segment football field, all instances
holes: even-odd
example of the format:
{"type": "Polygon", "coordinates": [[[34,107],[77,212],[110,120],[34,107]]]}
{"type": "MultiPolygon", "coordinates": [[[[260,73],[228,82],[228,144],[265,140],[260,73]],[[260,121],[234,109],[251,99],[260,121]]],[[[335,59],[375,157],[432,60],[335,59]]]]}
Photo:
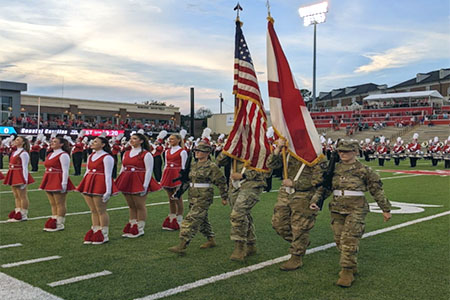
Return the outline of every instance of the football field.
{"type": "MultiPolygon", "coordinates": [[[[188,247],[186,255],[181,257],[166,250],[179,242],[178,233],[161,230],[161,225],[168,212],[168,198],[163,190],[148,196],[148,216],[144,236],[136,239],[121,238],[122,229],[128,220],[128,209],[123,195],[112,197],[108,205],[110,218],[109,243],[102,245],[83,245],[83,237],[91,225],[89,209],[80,193],[70,192],[67,198],[67,213],[64,231],[56,232],[43,232],[43,226],[51,212],[45,192],[37,190],[45,168],[40,164],[40,171],[32,174],[36,182],[28,187],[30,203],[28,221],[19,223],[6,223],[7,215],[14,207],[14,198],[8,186],[0,186],[0,299],[226,299],[450,299],[450,171],[443,172],[443,161],[436,167],[431,167],[431,161],[420,160],[416,169],[409,168],[409,162],[403,160],[398,168],[391,160],[383,167],[378,167],[375,161],[368,163],[382,178],[386,195],[393,204],[393,218],[385,224],[379,210],[373,204],[366,220],[366,233],[360,244],[358,260],[358,274],[352,287],[344,289],[335,285],[339,270],[339,254],[334,246],[329,214],[326,203],[310,235],[311,242],[302,268],[289,272],[279,271],[279,264],[287,259],[289,244],[280,238],[271,227],[271,218],[281,180],[273,178],[273,191],[261,194],[260,201],[252,210],[256,226],[258,252],[241,263],[228,260],[234,245],[230,238],[229,206],[221,206],[218,195],[208,213],[216,237],[217,247],[203,250],[198,247],[206,240],[199,232],[188,247]],[[411,173],[410,170],[435,171],[411,173]]],[[[77,185],[82,177],[72,177],[73,184],[77,185]]],[[[186,201],[185,214],[189,211],[186,201]]]]}

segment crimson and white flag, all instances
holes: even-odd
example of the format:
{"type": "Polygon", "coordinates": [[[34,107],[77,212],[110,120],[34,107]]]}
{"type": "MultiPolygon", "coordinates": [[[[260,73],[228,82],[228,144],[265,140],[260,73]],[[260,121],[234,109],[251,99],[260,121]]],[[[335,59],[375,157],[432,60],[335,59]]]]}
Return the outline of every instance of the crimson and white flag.
{"type": "Polygon", "coordinates": [[[269,19],[268,25],[267,42],[268,91],[269,89],[270,113],[272,124],[276,133],[279,137],[287,140],[287,147],[290,154],[307,165],[311,166],[317,163],[323,156],[319,135],[304,101],[300,91],[292,74],[288,63],[274,29],[273,24],[273,19],[269,19]]]}
{"type": "Polygon", "coordinates": [[[242,23],[236,20],[235,52],[234,71],[234,80],[233,93],[236,97],[235,112],[235,121],[223,150],[224,154],[243,162],[247,168],[263,171],[268,171],[266,164],[267,159],[271,151],[271,148],[266,134],[267,128],[267,119],[259,88],[257,79],[250,53],[241,28],[242,23]]]}

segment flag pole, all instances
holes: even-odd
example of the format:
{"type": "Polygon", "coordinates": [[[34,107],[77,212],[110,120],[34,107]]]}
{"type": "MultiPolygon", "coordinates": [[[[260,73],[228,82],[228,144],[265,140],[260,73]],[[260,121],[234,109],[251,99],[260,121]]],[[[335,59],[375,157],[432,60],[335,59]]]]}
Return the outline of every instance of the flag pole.
{"type": "Polygon", "coordinates": [[[283,179],[288,179],[288,173],[286,153],[286,147],[283,147],[282,150],[283,169],[283,179]]]}
{"type": "Polygon", "coordinates": [[[38,97],[38,106],[37,121],[37,128],[39,132],[40,126],[40,103],[41,105],[40,101],[40,97],[38,97]]]}
{"type": "MultiPolygon", "coordinates": [[[[243,9],[238,2],[234,9],[235,10],[237,14],[235,22],[239,22],[240,24],[240,26],[242,26],[242,22],[240,21],[239,14],[243,9]]],[[[238,109],[238,99],[235,94],[234,116],[234,119],[236,122],[236,118],[238,109]]],[[[234,158],[232,159],[233,163],[233,171],[234,173],[237,172],[237,160],[234,158]]]]}

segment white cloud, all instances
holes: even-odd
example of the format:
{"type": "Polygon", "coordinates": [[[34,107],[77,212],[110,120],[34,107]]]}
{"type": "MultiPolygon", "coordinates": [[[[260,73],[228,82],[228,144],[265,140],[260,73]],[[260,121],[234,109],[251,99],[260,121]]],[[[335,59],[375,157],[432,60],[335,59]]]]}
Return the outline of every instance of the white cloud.
{"type": "Polygon", "coordinates": [[[355,71],[357,73],[366,73],[378,71],[385,69],[402,67],[416,62],[422,60],[429,60],[449,58],[449,45],[443,42],[448,40],[448,35],[439,33],[428,33],[424,34],[421,33],[413,37],[413,41],[401,46],[389,49],[380,53],[370,53],[363,55],[371,60],[369,63],[358,67],[355,71]]]}

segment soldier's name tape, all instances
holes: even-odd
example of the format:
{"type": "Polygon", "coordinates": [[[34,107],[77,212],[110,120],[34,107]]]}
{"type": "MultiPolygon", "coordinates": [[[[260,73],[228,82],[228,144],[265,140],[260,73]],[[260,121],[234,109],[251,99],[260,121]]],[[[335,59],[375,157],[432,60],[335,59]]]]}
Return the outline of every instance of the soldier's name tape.
{"type": "MultiPolygon", "coordinates": [[[[286,261],[290,258],[289,254],[284,256],[280,257],[253,265],[242,268],[229,272],[202,279],[191,283],[186,284],[164,291],[149,295],[135,300],[154,300],[159,299],[177,294],[226,279],[236,276],[248,273],[276,264],[286,261]]],[[[385,228],[369,232],[363,235],[362,239],[373,236],[398,229],[440,217],[450,215],[450,211],[446,211],[441,213],[434,215],[410,221],[385,228]]],[[[325,250],[336,246],[335,242],[309,249],[306,251],[306,255],[325,250]]]]}

